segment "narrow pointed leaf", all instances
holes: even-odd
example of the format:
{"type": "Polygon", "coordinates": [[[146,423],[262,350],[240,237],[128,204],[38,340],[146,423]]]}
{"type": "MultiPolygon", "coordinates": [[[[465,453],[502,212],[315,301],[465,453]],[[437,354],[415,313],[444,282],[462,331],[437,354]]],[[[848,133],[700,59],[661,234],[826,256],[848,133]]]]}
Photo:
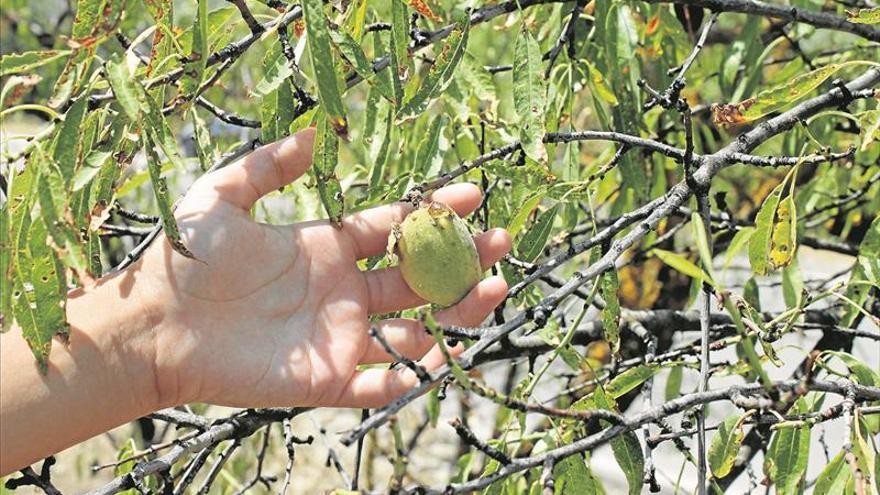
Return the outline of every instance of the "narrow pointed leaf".
{"type": "Polygon", "coordinates": [[[449,84],[464,53],[467,45],[469,30],[469,23],[465,22],[457,27],[447,38],[443,47],[415,94],[400,109],[397,116],[398,120],[407,120],[417,117],[422,114],[435,99],[439,97],[449,84]]]}
{"type": "Polygon", "coordinates": [[[779,184],[767,197],[764,201],[756,217],[755,224],[755,230],[749,241],[749,259],[753,272],[759,275],[766,275],[768,270],[768,260],[770,249],[775,214],[780,200],[784,184],[779,184]]]}
{"type": "Polygon", "coordinates": [[[323,2],[319,0],[302,0],[302,4],[308,38],[308,49],[315,75],[317,92],[323,110],[335,133],[346,140],[348,133],[348,125],[340,93],[333,61],[328,23],[323,10],[323,2]]]}
{"type": "Polygon", "coordinates": [[[718,478],[723,478],[729,474],[733,466],[744,438],[744,432],[741,427],[744,416],[740,415],[734,415],[726,418],[719,426],[712,439],[709,450],[708,457],[710,467],[714,476],[718,478]]]}
{"type": "Polygon", "coordinates": [[[201,85],[207,65],[207,60],[209,55],[208,34],[208,13],[207,8],[208,0],[197,0],[196,13],[192,30],[192,38],[191,49],[183,69],[183,76],[178,96],[179,99],[190,100],[194,98],[197,90],[201,85]]]}
{"type": "Polygon", "coordinates": [[[527,155],[538,162],[547,162],[547,153],[543,143],[544,131],[544,115],[546,103],[546,90],[542,64],[542,58],[538,44],[524,24],[515,43],[513,70],[513,87],[514,105],[520,120],[519,125],[519,135],[522,146],[527,155]]]}
{"type": "Polygon", "coordinates": [[[173,248],[179,253],[188,258],[194,257],[182,240],[173,211],[173,203],[170,197],[166,180],[162,175],[162,167],[160,158],[155,148],[151,133],[146,133],[144,146],[147,160],[147,166],[153,190],[157,203],[165,234],[173,248]]]}
{"type": "Polygon", "coordinates": [[[338,228],[341,228],[341,220],[344,213],[344,198],[340,182],[336,174],[336,167],[338,159],[338,139],[326,115],[321,115],[318,124],[314,147],[311,171],[314,176],[319,197],[332,224],[338,228]]]}
{"type": "Polygon", "coordinates": [[[540,255],[548,239],[552,229],[554,221],[559,209],[559,204],[540,214],[535,222],[532,226],[523,236],[517,244],[516,249],[519,258],[524,261],[531,262],[537,259],[540,255]]]}
{"type": "Polygon", "coordinates": [[[612,353],[617,354],[620,349],[620,331],[621,309],[619,297],[618,293],[619,289],[619,281],[616,269],[611,269],[601,275],[598,282],[600,285],[600,292],[605,301],[606,305],[602,310],[603,334],[611,349],[612,353]]]}
{"type": "Polygon", "coordinates": [[[367,82],[371,87],[375,87],[383,97],[390,101],[395,101],[393,89],[388,83],[387,79],[378,76],[373,69],[373,65],[367,58],[360,46],[351,36],[344,32],[331,30],[330,34],[334,44],[343,57],[351,64],[357,74],[367,82]]]}
{"type": "Polygon", "coordinates": [[[39,67],[50,63],[70,54],[70,50],[42,50],[38,51],[32,51],[6,54],[0,57],[0,77],[2,77],[14,74],[30,72],[39,67]]]}

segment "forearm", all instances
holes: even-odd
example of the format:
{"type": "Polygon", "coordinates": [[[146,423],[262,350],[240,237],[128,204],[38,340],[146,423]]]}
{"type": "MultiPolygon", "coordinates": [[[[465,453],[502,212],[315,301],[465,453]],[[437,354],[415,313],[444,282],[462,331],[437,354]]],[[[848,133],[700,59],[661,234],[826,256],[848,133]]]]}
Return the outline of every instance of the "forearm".
{"type": "Polygon", "coordinates": [[[155,331],[162,317],[131,289],[138,274],[133,270],[101,281],[85,290],[78,289],[70,294],[67,310],[70,332],[69,343],[65,344],[57,339],[53,342],[47,374],[41,374],[34,358],[17,327],[0,337],[0,456],[0,475],[7,474],[100,433],[164,406],[156,378],[157,363],[155,331]]]}

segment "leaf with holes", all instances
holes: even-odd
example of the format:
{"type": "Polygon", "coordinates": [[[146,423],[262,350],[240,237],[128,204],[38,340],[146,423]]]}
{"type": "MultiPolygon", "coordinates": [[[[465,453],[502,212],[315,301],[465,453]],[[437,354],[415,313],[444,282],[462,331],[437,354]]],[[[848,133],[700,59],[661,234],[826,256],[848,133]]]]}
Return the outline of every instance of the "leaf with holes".
{"type": "Polygon", "coordinates": [[[514,106],[519,117],[519,136],[523,149],[528,156],[537,161],[543,163],[547,161],[547,154],[543,141],[545,132],[544,123],[544,117],[546,102],[546,83],[543,72],[542,59],[538,43],[523,23],[514,48],[513,77],[513,88],[514,106]]]}
{"type": "Polygon", "coordinates": [[[439,97],[448,85],[466,49],[469,31],[469,21],[456,27],[446,40],[444,45],[418,89],[412,97],[404,103],[397,115],[398,121],[413,119],[422,114],[435,99],[439,97]]]}
{"type": "Polygon", "coordinates": [[[21,253],[17,260],[17,270],[18,278],[13,296],[15,307],[14,312],[16,320],[22,328],[22,334],[34,354],[43,373],[48,370],[48,358],[52,344],[52,339],[57,335],[65,336],[70,332],[66,319],[66,285],[64,281],[64,272],[60,262],[48,244],[48,232],[41,218],[31,224],[28,234],[27,250],[21,253]],[[25,287],[21,281],[27,281],[31,287],[25,287]]]}
{"type": "Polygon", "coordinates": [[[876,24],[880,23],[880,7],[874,7],[872,8],[863,8],[856,11],[847,11],[848,21],[857,24],[876,24]]]}
{"type": "Polygon", "coordinates": [[[615,269],[611,269],[602,274],[599,279],[600,289],[601,294],[605,301],[606,305],[602,310],[603,335],[605,340],[609,343],[612,353],[617,354],[620,349],[620,331],[621,309],[618,293],[619,287],[619,282],[617,273],[615,269]]]}
{"type": "Polygon", "coordinates": [[[389,84],[387,79],[381,77],[377,77],[377,73],[373,69],[373,64],[369,61],[358,43],[348,34],[341,31],[331,30],[330,34],[334,45],[344,58],[350,63],[357,74],[368,83],[371,87],[375,87],[378,92],[389,101],[395,102],[393,89],[389,84]]]}
{"type": "Polygon", "coordinates": [[[322,109],[326,113],[326,118],[337,135],[346,140],[348,135],[348,125],[335,70],[331,49],[331,41],[327,19],[324,14],[322,0],[303,0],[301,4],[303,9],[308,39],[307,46],[315,77],[315,83],[322,109]]]}
{"type": "Polygon", "coordinates": [[[844,68],[860,65],[872,64],[871,62],[855,60],[836,64],[830,64],[794,78],[773,88],[761,92],[754,97],[733,105],[726,105],[735,117],[736,123],[749,122],[760,118],[768,114],[782,109],[806,96],[829,78],[844,68]]]}
{"type": "Polygon", "coordinates": [[[155,147],[151,133],[145,133],[144,147],[147,160],[147,166],[154,194],[160,214],[164,231],[169,242],[175,251],[188,258],[194,258],[182,239],[173,212],[173,208],[165,178],[161,174],[161,161],[155,147]]]}
{"type": "Polygon", "coordinates": [[[791,264],[797,245],[797,218],[795,201],[793,196],[789,195],[785,199],[781,200],[777,208],[776,217],[773,228],[769,257],[770,266],[774,269],[785,267],[791,264]]]}
{"type": "Polygon", "coordinates": [[[195,98],[204,78],[204,73],[207,66],[207,60],[209,56],[208,21],[207,0],[197,0],[196,7],[196,14],[192,29],[192,36],[191,49],[183,67],[183,75],[177,99],[181,101],[190,101],[195,98]]]}
{"type": "Polygon", "coordinates": [[[26,73],[30,72],[37,68],[57,60],[70,54],[70,50],[41,50],[6,54],[0,57],[0,77],[8,76],[13,74],[26,73]]]}
{"type": "Polygon", "coordinates": [[[312,166],[310,170],[314,177],[319,197],[331,223],[338,228],[341,228],[341,220],[344,213],[344,198],[340,182],[336,174],[336,168],[338,160],[338,139],[331,124],[325,114],[319,115],[317,130],[314,145],[312,166]]]}

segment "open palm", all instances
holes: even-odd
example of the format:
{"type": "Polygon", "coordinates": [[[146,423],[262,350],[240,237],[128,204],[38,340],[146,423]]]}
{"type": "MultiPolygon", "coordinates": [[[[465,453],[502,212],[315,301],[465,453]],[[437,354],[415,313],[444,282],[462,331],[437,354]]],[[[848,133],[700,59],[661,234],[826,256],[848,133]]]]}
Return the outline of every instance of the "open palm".
{"type": "MultiPolygon", "coordinates": [[[[359,365],[393,361],[379,343],[369,336],[370,315],[387,313],[424,304],[404,283],[398,268],[360,271],[356,261],[383,252],[392,222],[401,220],[412,207],[400,203],[362,211],[344,218],[341,230],[322,220],[278,227],[254,222],[247,212],[260,197],[301,177],[311,163],[313,131],[309,129],[283,141],[260,148],[241,161],[197,180],[178,208],[176,215],[185,243],[197,259],[188,259],[173,251],[167,241],[154,245],[131,271],[161,304],[157,355],[160,392],[168,404],[199,401],[238,406],[293,405],[375,407],[386,403],[418,382],[411,370],[379,368],[359,369],[359,365]]],[[[389,319],[374,323],[396,349],[430,369],[440,366],[444,359],[418,320],[389,319]]],[[[441,324],[476,326],[505,297],[506,285],[501,277],[491,277],[479,283],[462,302],[435,315],[441,324]]],[[[471,184],[458,184],[437,191],[432,198],[446,203],[464,217],[480,204],[480,191],[471,184]]],[[[510,249],[510,236],[499,228],[475,238],[484,268],[494,263],[510,249]]]]}

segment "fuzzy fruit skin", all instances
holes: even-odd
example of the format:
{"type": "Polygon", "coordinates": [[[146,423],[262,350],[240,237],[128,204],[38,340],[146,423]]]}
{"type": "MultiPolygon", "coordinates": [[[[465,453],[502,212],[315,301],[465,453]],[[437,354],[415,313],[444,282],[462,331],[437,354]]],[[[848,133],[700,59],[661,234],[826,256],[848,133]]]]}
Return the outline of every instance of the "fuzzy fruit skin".
{"type": "Polygon", "coordinates": [[[423,299],[443,307],[447,307],[459,302],[480,281],[482,272],[477,251],[472,237],[464,221],[449,207],[441,203],[434,202],[422,206],[408,215],[401,225],[396,250],[402,275],[408,286],[423,299]]]}

